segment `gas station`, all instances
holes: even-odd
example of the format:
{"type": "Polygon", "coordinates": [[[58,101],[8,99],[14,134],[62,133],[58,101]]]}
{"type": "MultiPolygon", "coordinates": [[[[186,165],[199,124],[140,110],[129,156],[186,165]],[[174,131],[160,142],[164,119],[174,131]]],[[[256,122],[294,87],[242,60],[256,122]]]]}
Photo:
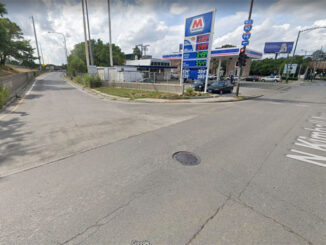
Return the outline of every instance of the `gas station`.
{"type": "MultiPolygon", "coordinates": [[[[215,74],[221,76],[229,76],[231,75],[238,76],[239,72],[239,67],[237,66],[237,62],[240,51],[240,47],[236,47],[232,48],[225,48],[215,49],[211,50],[210,74],[215,74]],[[224,63],[227,71],[222,71],[222,64],[224,63]],[[217,66],[216,70],[213,66],[217,66]],[[220,74],[223,72],[225,74],[220,74]]],[[[263,55],[261,52],[252,49],[246,48],[246,55],[249,57],[246,63],[246,67],[243,67],[243,72],[242,76],[244,77],[249,76],[251,61],[254,59],[261,59],[263,55]]],[[[162,59],[171,61],[171,66],[175,66],[178,67],[172,71],[178,73],[179,73],[181,68],[182,52],[164,55],[163,55],[162,59]]]]}

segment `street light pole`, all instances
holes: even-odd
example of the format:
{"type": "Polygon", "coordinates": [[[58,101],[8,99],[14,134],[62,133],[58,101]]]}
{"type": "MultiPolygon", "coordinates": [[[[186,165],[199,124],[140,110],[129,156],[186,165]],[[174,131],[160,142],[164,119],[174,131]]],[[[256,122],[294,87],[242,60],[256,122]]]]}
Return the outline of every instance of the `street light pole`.
{"type": "Polygon", "coordinates": [[[112,68],[113,64],[113,61],[112,46],[111,28],[111,21],[110,6],[110,0],[108,0],[108,12],[109,28],[109,41],[110,57],[110,65],[112,68]]]}
{"type": "Polygon", "coordinates": [[[32,21],[34,32],[36,45],[38,56],[39,61],[40,71],[42,70],[41,59],[39,49],[37,37],[35,26],[34,21],[33,15],[32,17],[31,15],[32,21]]]}
{"type": "MultiPolygon", "coordinates": [[[[314,27],[302,30],[299,30],[296,41],[293,53],[291,58],[290,69],[292,69],[293,61],[297,46],[297,44],[299,40],[300,34],[303,32],[309,31],[317,29],[326,28],[326,26],[322,27],[314,27]]],[[[286,83],[288,83],[289,75],[289,69],[287,69],[287,72],[286,83]]]]}
{"type": "Polygon", "coordinates": [[[67,65],[67,71],[68,73],[68,68],[69,70],[68,65],[68,56],[66,43],[66,39],[64,34],[59,32],[52,32],[50,31],[47,33],[56,34],[62,35],[64,42],[65,53],[67,65]]]}

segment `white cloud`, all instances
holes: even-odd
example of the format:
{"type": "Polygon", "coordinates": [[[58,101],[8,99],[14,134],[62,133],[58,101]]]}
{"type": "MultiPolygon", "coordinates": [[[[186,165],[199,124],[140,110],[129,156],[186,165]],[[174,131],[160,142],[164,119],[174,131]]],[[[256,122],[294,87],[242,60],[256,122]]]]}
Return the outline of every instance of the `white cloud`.
{"type": "Polygon", "coordinates": [[[187,12],[188,7],[184,5],[182,5],[179,3],[174,3],[171,5],[170,12],[172,14],[178,15],[184,13],[186,10],[187,12]]]}
{"type": "MultiPolygon", "coordinates": [[[[178,50],[178,44],[182,43],[184,28],[184,17],[206,9],[217,8],[214,35],[214,47],[226,44],[240,45],[243,29],[243,22],[247,17],[247,5],[233,13],[234,6],[241,6],[242,2],[238,4],[236,0],[230,0],[226,3],[207,0],[203,0],[200,4],[194,0],[174,1],[160,0],[156,1],[148,0],[122,0],[118,1],[111,1],[112,27],[112,34],[113,42],[119,45],[124,53],[129,53],[136,44],[142,43],[150,45],[149,53],[156,57],[178,50]]],[[[22,4],[20,0],[1,0],[6,3],[9,13],[8,17],[19,24],[22,28],[26,38],[31,40],[35,48],[31,21],[28,16],[34,15],[39,41],[42,45],[45,61],[57,64],[65,62],[62,36],[46,33],[51,30],[64,33],[67,38],[68,49],[72,50],[74,45],[84,40],[82,16],[80,0],[25,0],[26,4],[22,4]]],[[[295,41],[298,31],[304,28],[315,26],[326,26],[326,20],[323,16],[326,2],[322,0],[312,0],[308,1],[302,0],[278,0],[263,6],[255,5],[253,14],[254,24],[249,47],[259,51],[263,51],[264,43],[268,41],[295,41]]],[[[93,39],[101,38],[104,42],[108,42],[108,27],[107,0],[88,0],[91,35],[93,39]]],[[[302,49],[311,51],[326,45],[326,29],[320,29],[302,34],[298,46],[298,52],[302,49]]]]}

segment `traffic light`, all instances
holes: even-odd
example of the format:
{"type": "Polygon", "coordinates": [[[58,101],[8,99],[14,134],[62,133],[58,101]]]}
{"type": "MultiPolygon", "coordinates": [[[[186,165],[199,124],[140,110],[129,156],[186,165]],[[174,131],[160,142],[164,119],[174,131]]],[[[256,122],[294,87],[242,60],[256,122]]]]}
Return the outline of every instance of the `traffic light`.
{"type": "Polygon", "coordinates": [[[240,51],[238,61],[239,66],[243,66],[242,67],[246,65],[247,54],[246,56],[245,52],[245,48],[244,47],[240,49],[240,51]]]}

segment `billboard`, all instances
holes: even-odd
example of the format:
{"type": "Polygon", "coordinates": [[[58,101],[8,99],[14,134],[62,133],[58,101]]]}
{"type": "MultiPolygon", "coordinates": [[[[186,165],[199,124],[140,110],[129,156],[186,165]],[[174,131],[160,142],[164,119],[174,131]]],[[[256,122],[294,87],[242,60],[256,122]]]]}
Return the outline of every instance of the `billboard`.
{"type": "Polygon", "coordinates": [[[266,42],[265,45],[264,49],[264,53],[290,53],[292,51],[294,42],[266,42]]]}
{"type": "Polygon", "coordinates": [[[182,76],[180,76],[180,83],[182,83],[184,79],[201,79],[206,81],[205,92],[207,87],[207,78],[208,68],[210,63],[211,47],[213,35],[212,34],[213,27],[215,16],[215,8],[214,10],[193,16],[185,19],[185,27],[183,48],[182,61],[182,76]]]}
{"type": "Polygon", "coordinates": [[[296,64],[292,64],[292,66],[289,64],[288,64],[284,66],[283,74],[287,74],[287,69],[289,69],[289,73],[291,74],[295,74],[297,70],[298,65],[296,64]]]}

